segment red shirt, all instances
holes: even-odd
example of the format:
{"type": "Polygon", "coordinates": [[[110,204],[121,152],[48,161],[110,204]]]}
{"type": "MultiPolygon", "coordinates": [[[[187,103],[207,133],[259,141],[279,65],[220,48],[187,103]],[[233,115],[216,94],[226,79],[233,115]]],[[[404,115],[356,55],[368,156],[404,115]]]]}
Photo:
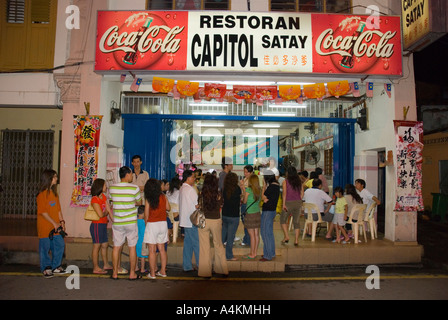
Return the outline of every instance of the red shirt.
{"type": "MultiPolygon", "coordinates": [[[[101,209],[103,213],[106,212],[106,205],[107,197],[104,193],[100,196],[93,196],[91,200],[91,204],[95,203],[99,204],[101,209]]],[[[103,216],[97,221],[92,221],[92,223],[108,223],[108,220],[107,216],[103,216]]]]}
{"type": "MultiPolygon", "coordinates": [[[[153,209],[149,207],[149,214],[147,222],[155,222],[166,221],[167,217],[166,210],[166,198],[164,194],[161,194],[159,198],[159,205],[157,209],[153,209]]],[[[149,202],[147,200],[147,205],[149,206],[149,202]]]]}

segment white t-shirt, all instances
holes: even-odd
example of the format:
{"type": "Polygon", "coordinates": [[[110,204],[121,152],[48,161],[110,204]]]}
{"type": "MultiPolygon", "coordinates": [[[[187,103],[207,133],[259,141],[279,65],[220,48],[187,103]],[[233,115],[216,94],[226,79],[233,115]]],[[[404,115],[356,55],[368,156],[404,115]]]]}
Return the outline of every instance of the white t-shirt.
{"type": "MultiPolygon", "coordinates": [[[[324,204],[327,202],[331,202],[332,198],[326,193],[320,189],[314,188],[309,188],[304,192],[304,196],[303,201],[307,202],[308,203],[313,203],[317,205],[321,213],[325,211],[324,204]]],[[[311,213],[316,213],[314,209],[311,213]]]]}
{"type": "Polygon", "coordinates": [[[198,195],[195,189],[187,183],[183,183],[179,191],[179,226],[184,227],[191,228],[192,226],[190,219],[191,214],[194,212],[198,203],[198,195]]]}
{"type": "Polygon", "coordinates": [[[363,204],[367,204],[367,209],[373,202],[373,197],[374,197],[372,193],[371,193],[366,189],[361,190],[363,191],[357,191],[361,198],[362,198],[363,204]]]}

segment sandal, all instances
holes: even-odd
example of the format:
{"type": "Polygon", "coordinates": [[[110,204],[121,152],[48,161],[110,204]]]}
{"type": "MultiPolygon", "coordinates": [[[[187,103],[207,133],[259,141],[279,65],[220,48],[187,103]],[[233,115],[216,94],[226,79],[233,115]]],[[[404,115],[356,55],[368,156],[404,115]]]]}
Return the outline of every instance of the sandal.
{"type": "Polygon", "coordinates": [[[137,274],[135,278],[129,278],[129,281],[134,281],[138,280],[142,278],[142,276],[138,274],[138,276],[137,274]]]}
{"type": "Polygon", "coordinates": [[[108,272],[104,270],[97,270],[92,272],[94,273],[92,274],[107,274],[108,272]]]}

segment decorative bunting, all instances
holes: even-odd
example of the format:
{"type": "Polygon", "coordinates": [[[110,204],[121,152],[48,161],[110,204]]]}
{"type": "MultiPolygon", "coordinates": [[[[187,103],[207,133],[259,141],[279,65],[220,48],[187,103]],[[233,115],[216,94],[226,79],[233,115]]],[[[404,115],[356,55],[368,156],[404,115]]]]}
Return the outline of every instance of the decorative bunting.
{"type": "Polygon", "coordinates": [[[246,86],[234,85],[233,88],[233,93],[235,98],[240,100],[243,99],[252,99],[255,97],[256,87],[254,86],[246,86]]]}
{"type": "Polygon", "coordinates": [[[259,100],[263,101],[264,100],[274,100],[277,96],[277,87],[275,86],[257,86],[256,89],[256,99],[259,100]]]}
{"type": "Polygon", "coordinates": [[[157,77],[154,77],[153,80],[152,84],[153,92],[156,93],[167,93],[173,90],[174,85],[174,81],[173,79],[169,79],[157,77]]]}
{"type": "Polygon", "coordinates": [[[303,90],[304,96],[305,96],[310,99],[321,99],[325,96],[326,92],[325,86],[324,83],[316,83],[318,84],[310,85],[304,85],[303,90]]]}
{"type": "Polygon", "coordinates": [[[386,92],[389,98],[391,98],[391,84],[385,83],[384,86],[386,92]]]}
{"type": "Polygon", "coordinates": [[[373,82],[367,82],[366,85],[366,96],[370,98],[374,97],[373,96],[373,86],[374,86],[373,82]]]}
{"type": "Polygon", "coordinates": [[[279,88],[279,93],[280,97],[287,101],[291,100],[295,100],[299,98],[302,94],[302,90],[300,85],[280,85],[279,88]]]}
{"type": "Polygon", "coordinates": [[[178,80],[177,83],[176,87],[179,93],[184,96],[193,96],[198,91],[199,87],[199,82],[193,82],[182,80],[178,80]]]}
{"type": "Polygon", "coordinates": [[[226,93],[226,85],[224,84],[209,83],[205,83],[204,88],[204,92],[206,97],[208,98],[223,99],[226,93]]]}
{"type": "Polygon", "coordinates": [[[359,97],[360,95],[359,89],[359,85],[358,82],[352,82],[354,83],[350,83],[351,90],[354,97],[359,97]]]}
{"type": "Polygon", "coordinates": [[[130,88],[132,91],[137,92],[138,92],[140,86],[142,82],[142,79],[140,78],[134,78],[134,80],[130,88]]]}
{"type": "Polygon", "coordinates": [[[123,83],[125,81],[126,75],[127,74],[121,74],[120,79],[120,83],[123,83]]]}
{"type": "Polygon", "coordinates": [[[345,95],[350,91],[350,87],[348,81],[337,81],[335,82],[328,82],[327,85],[328,92],[333,96],[334,96],[337,98],[339,98],[341,96],[345,95]]]}

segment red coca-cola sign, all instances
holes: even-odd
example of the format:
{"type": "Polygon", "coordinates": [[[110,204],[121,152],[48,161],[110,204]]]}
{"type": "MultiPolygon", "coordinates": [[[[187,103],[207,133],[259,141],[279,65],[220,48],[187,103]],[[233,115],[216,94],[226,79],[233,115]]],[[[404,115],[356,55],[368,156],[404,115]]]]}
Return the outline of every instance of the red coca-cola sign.
{"type": "Polygon", "coordinates": [[[313,30],[313,72],[322,73],[366,74],[375,75],[402,75],[402,71],[400,17],[382,16],[374,23],[367,16],[345,15],[326,15],[314,14],[312,18],[313,30]]]}
{"type": "Polygon", "coordinates": [[[156,11],[157,12],[141,11],[99,11],[98,16],[95,71],[116,70],[185,70],[186,61],[187,39],[188,12],[156,11]]]}

